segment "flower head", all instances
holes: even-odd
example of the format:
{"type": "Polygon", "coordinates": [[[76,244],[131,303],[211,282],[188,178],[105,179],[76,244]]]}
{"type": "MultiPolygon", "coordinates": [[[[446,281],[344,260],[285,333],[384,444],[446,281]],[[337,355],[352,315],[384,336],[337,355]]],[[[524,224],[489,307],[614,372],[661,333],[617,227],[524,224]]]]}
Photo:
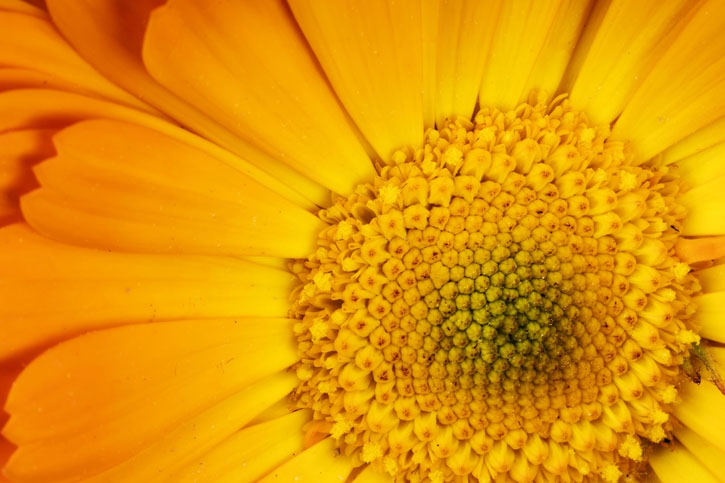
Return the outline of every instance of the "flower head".
{"type": "Polygon", "coordinates": [[[718,0],[656,2],[532,1],[218,1],[70,2],[49,0],[41,7],[16,0],[0,6],[0,164],[4,173],[0,236],[3,395],[8,416],[2,435],[4,473],[11,481],[421,481],[634,481],[655,474],[661,481],[718,480],[725,451],[722,312],[725,235],[722,195],[725,98],[725,14],[718,0]]]}

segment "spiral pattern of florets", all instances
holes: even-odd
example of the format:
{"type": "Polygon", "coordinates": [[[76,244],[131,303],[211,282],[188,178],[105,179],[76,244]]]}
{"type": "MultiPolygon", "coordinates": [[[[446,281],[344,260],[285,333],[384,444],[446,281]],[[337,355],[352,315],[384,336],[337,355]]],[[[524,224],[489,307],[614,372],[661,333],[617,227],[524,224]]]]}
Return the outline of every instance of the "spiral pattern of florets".
{"type": "Polygon", "coordinates": [[[671,428],[670,406],[675,400],[682,356],[697,336],[687,328],[689,295],[698,289],[686,266],[675,259],[673,248],[684,212],[677,203],[678,177],[656,162],[634,163],[625,143],[608,140],[608,127],[593,128],[561,98],[548,106],[524,104],[509,114],[482,108],[471,121],[459,120],[438,131],[428,130],[424,147],[397,151],[390,162],[379,165],[377,178],[318,214],[331,226],[319,235],[317,252],[291,266],[302,282],[293,295],[300,360],[296,370],[301,382],[295,394],[296,405],[314,410],[314,430],[337,438],[342,451],[403,481],[445,481],[470,475],[484,482],[504,474],[516,482],[530,482],[538,476],[616,480],[624,472],[635,470],[648,442],[661,442],[671,428]]]}

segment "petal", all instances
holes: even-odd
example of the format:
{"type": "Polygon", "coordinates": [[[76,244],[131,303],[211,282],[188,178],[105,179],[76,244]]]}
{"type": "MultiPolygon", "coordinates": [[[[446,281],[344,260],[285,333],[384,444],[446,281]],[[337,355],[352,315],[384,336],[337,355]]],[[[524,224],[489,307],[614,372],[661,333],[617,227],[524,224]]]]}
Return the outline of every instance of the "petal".
{"type": "Polygon", "coordinates": [[[421,3],[421,16],[423,43],[422,41],[423,97],[423,110],[424,128],[430,128],[435,127],[436,119],[436,111],[437,71],[439,67],[436,60],[439,28],[439,7],[440,1],[434,0],[432,1],[425,1],[421,3]]]}
{"type": "Polygon", "coordinates": [[[422,8],[419,1],[411,0],[389,2],[384,0],[343,2],[331,2],[324,0],[294,0],[289,2],[295,17],[341,101],[359,128],[381,158],[387,161],[396,149],[406,146],[419,146],[423,140],[423,77],[422,8]]]}
{"type": "Polygon", "coordinates": [[[712,445],[691,429],[686,427],[682,427],[674,430],[674,433],[678,440],[706,467],[715,475],[725,475],[725,453],[712,445]]]}
{"type": "Polygon", "coordinates": [[[700,151],[685,159],[681,159],[677,163],[681,177],[689,186],[696,186],[705,184],[711,181],[720,181],[719,178],[725,175],[725,163],[722,162],[725,157],[725,143],[720,143],[700,151]]]}
{"type": "Polygon", "coordinates": [[[664,3],[657,0],[649,0],[634,2],[623,0],[611,1],[601,22],[587,27],[595,29],[591,43],[578,46],[583,52],[569,74],[562,90],[569,91],[572,104],[578,110],[585,111],[594,124],[608,124],[621,113],[635,89],[651,70],[655,62],[672,40],[665,41],[667,34],[674,39],[678,22],[694,5],[687,0],[678,0],[664,3]]]}
{"type": "Polygon", "coordinates": [[[538,94],[538,100],[551,100],[561,82],[574,50],[595,1],[591,0],[571,0],[560,2],[555,16],[549,31],[541,46],[541,49],[532,67],[522,91],[524,96],[534,92],[538,94]]]}
{"type": "Polygon", "coordinates": [[[697,385],[693,383],[686,383],[679,389],[682,402],[674,406],[674,414],[680,422],[697,433],[721,451],[725,452],[725,421],[719,416],[725,413],[725,399],[714,384],[704,383],[697,385]]]}
{"type": "Polygon", "coordinates": [[[354,483],[389,483],[393,481],[392,477],[387,474],[381,472],[369,465],[354,479],[354,483]]]}
{"type": "Polygon", "coordinates": [[[682,194],[678,200],[686,209],[687,213],[683,221],[682,234],[690,236],[704,236],[725,234],[725,202],[722,198],[723,187],[725,183],[725,179],[719,178],[698,186],[682,194]]]}
{"type": "Polygon", "coordinates": [[[337,193],[350,193],[357,184],[375,175],[373,167],[349,122],[314,61],[285,6],[280,1],[199,3],[185,0],[172,0],[151,15],[144,45],[144,62],[154,78],[236,134],[337,193]],[[247,20],[243,29],[239,29],[239,18],[247,20]]]}
{"type": "Polygon", "coordinates": [[[202,151],[153,130],[120,122],[99,120],[82,122],[64,130],[54,137],[58,156],[36,167],[36,174],[42,187],[22,200],[23,212],[30,225],[49,237],[73,244],[122,251],[303,257],[313,250],[317,234],[324,225],[318,218],[265,187],[243,173],[202,151]]]}
{"type": "Polygon", "coordinates": [[[725,291],[725,264],[719,264],[695,272],[696,275],[702,286],[705,293],[710,292],[716,292],[725,291]]]}
{"type": "Polygon", "coordinates": [[[173,481],[170,476],[201,456],[233,434],[273,402],[281,397],[290,393],[299,380],[291,373],[278,373],[264,379],[223,401],[196,417],[184,422],[175,430],[167,434],[156,443],[122,464],[88,481],[114,483],[120,481],[151,481],[155,479],[173,481]]]}
{"type": "Polygon", "coordinates": [[[271,472],[265,478],[261,479],[260,483],[293,481],[298,482],[322,482],[345,481],[353,468],[353,463],[350,458],[339,454],[335,449],[335,444],[333,438],[326,438],[299,454],[271,472]]]}
{"type": "Polygon", "coordinates": [[[700,463],[690,451],[681,446],[677,446],[672,449],[662,448],[653,452],[649,458],[649,462],[656,475],[662,483],[680,483],[684,481],[692,481],[700,483],[716,483],[720,480],[710,473],[707,468],[700,463]]]}
{"type": "Polygon", "coordinates": [[[140,322],[159,321],[187,318],[250,316],[286,316],[289,309],[288,296],[295,280],[289,273],[243,260],[221,257],[122,254],[74,247],[57,243],[42,237],[23,225],[14,225],[0,229],[0,265],[4,268],[0,289],[0,316],[4,322],[4,335],[0,340],[0,357],[4,358],[25,352],[90,329],[140,322]]]}
{"type": "Polygon", "coordinates": [[[35,16],[41,18],[47,18],[47,13],[25,1],[19,0],[0,0],[0,10],[8,11],[13,12],[18,12],[26,14],[35,16]]]}
{"type": "Polygon", "coordinates": [[[669,148],[661,154],[664,163],[669,164],[679,160],[698,153],[703,150],[725,141],[725,116],[690,135],[669,148]]]}
{"type": "Polygon", "coordinates": [[[460,1],[441,0],[440,2],[426,2],[426,4],[440,4],[438,11],[438,21],[434,32],[436,44],[435,61],[436,79],[436,90],[434,94],[436,122],[439,127],[445,126],[445,118],[454,119],[459,115],[470,120],[476,103],[481,81],[502,2],[460,1]]]}
{"type": "MultiPolygon", "coordinates": [[[[0,438],[0,468],[4,468],[8,460],[16,448],[12,443],[1,437],[0,438]]],[[[4,474],[0,471],[0,483],[10,482],[10,480],[6,478],[4,474]]]]}
{"type": "MultiPolygon", "coordinates": [[[[680,260],[690,265],[698,262],[716,260],[725,257],[725,236],[718,236],[720,237],[679,238],[675,247],[676,252],[680,260]]],[[[700,279],[701,270],[695,273],[700,279]]],[[[706,289],[704,291],[713,291],[706,289]]]]}
{"type": "Polygon", "coordinates": [[[646,160],[697,130],[725,115],[725,55],[725,37],[721,34],[725,23],[725,11],[722,1],[712,0],[699,3],[691,15],[691,19],[655,65],[650,73],[635,92],[616,123],[612,133],[613,137],[631,140],[637,159],[646,160]]]}
{"type": "MultiPolygon", "coordinates": [[[[264,185],[269,187],[300,206],[311,208],[315,206],[297,191],[289,187],[293,179],[287,178],[282,174],[277,178],[272,176],[214,144],[184,129],[152,115],[112,103],[75,94],[42,89],[23,89],[0,93],[0,132],[28,128],[61,128],[82,120],[93,118],[115,119],[151,128],[204,151],[235,167],[264,185]]],[[[325,191],[327,198],[330,194],[325,191]]]]}
{"type": "Polygon", "coordinates": [[[585,19],[589,3],[576,1],[530,0],[504,1],[491,46],[479,93],[479,105],[492,106],[505,110],[512,109],[527,98],[534,89],[549,98],[558,86],[585,19]]]}
{"type": "Polygon", "coordinates": [[[227,397],[215,397],[220,402],[208,401],[214,405],[198,409],[183,417],[169,418],[164,413],[180,413],[174,406],[186,407],[183,399],[176,402],[169,400],[161,401],[145,414],[141,413],[136,420],[132,417],[133,409],[150,407],[145,400],[137,400],[130,405],[130,414],[106,420],[103,416],[97,426],[90,426],[95,422],[90,420],[87,430],[60,439],[44,440],[21,446],[11,459],[6,470],[11,476],[27,481],[55,481],[62,478],[87,477],[108,469],[89,481],[159,481],[218,444],[241,427],[269,404],[291,390],[296,382],[293,374],[275,373],[227,397]]]}
{"type": "Polygon", "coordinates": [[[101,76],[80,57],[64,40],[49,20],[26,14],[0,10],[0,66],[27,69],[47,73],[59,78],[75,91],[88,93],[115,101],[144,111],[155,112],[155,110],[119,88],[101,76]]]}
{"type": "Polygon", "coordinates": [[[122,0],[82,0],[70,2],[63,0],[48,0],[48,7],[54,22],[77,50],[99,71],[125,89],[177,120],[183,125],[229,150],[303,194],[306,198],[318,204],[329,202],[329,195],[323,187],[246,142],[160,85],[148,74],[141,60],[141,49],[149,15],[154,8],[162,4],[164,0],[137,0],[130,2],[122,0]]]}
{"type": "Polygon", "coordinates": [[[693,302],[697,308],[695,315],[697,323],[701,325],[700,335],[709,339],[721,342],[725,342],[725,324],[722,323],[725,312],[725,292],[713,292],[698,296],[693,298],[693,302]]]}
{"type": "Polygon", "coordinates": [[[248,427],[236,433],[201,457],[195,460],[173,476],[175,482],[181,483],[186,482],[191,483],[201,481],[228,481],[232,482],[255,481],[295,455],[304,450],[303,425],[312,418],[310,411],[297,411],[263,423],[248,427]]]}
{"type": "Polygon", "coordinates": [[[10,470],[22,473],[21,467],[31,469],[34,477],[51,479],[70,474],[78,465],[90,474],[124,459],[191,416],[247,386],[294,363],[297,357],[289,319],[241,319],[170,322],[123,327],[97,332],[68,341],[48,351],[32,362],[16,381],[6,404],[6,411],[12,416],[2,432],[21,448],[13,460],[10,470]]]}
{"type": "Polygon", "coordinates": [[[51,138],[54,130],[19,130],[0,134],[0,207],[0,224],[4,224],[21,219],[18,201],[19,196],[37,184],[31,170],[31,166],[54,153],[51,138]]]}

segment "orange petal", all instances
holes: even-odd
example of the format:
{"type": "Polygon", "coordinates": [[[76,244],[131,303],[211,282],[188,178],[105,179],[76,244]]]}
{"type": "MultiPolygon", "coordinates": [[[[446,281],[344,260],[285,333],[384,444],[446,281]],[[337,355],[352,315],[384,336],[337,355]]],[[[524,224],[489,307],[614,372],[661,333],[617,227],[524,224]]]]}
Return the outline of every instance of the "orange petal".
{"type": "Polygon", "coordinates": [[[333,438],[327,438],[312,446],[269,473],[265,478],[261,479],[260,483],[295,481],[315,483],[322,482],[345,481],[353,468],[353,462],[351,458],[342,455],[335,451],[335,444],[333,438]]]}
{"type": "Polygon", "coordinates": [[[236,319],[173,322],[126,327],[93,333],[59,345],[35,360],[19,378],[6,405],[12,417],[3,432],[20,446],[9,462],[7,473],[25,481],[55,481],[66,478],[93,475],[123,462],[110,472],[119,476],[111,481],[151,481],[150,474],[159,475],[159,471],[173,471],[173,466],[214,447],[270,404],[291,390],[296,380],[293,375],[278,372],[297,359],[290,321],[269,319],[236,319]],[[147,458],[154,452],[158,458],[150,463],[147,458]],[[136,477],[119,477],[124,473],[136,473],[136,477]]]}
{"type": "Polygon", "coordinates": [[[47,13],[40,8],[32,5],[28,2],[21,0],[0,0],[0,10],[23,13],[41,18],[46,18],[48,17],[47,13]]]}
{"type": "Polygon", "coordinates": [[[30,168],[40,160],[50,156],[55,152],[51,140],[54,130],[19,130],[0,134],[0,203],[4,203],[8,210],[6,214],[0,214],[0,224],[7,224],[12,221],[17,221],[21,219],[18,201],[19,196],[37,185],[30,168]]]}
{"type": "Polygon", "coordinates": [[[636,91],[615,124],[612,136],[631,140],[637,159],[646,160],[725,114],[725,98],[722,94],[725,89],[725,37],[722,32],[725,15],[725,4],[719,0],[710,0],[697,3],[688,23],[684,26],[667,50],[663,53],[649,74],[636,91]]]}
{"type": "Polygon", "coordinates": [[[676,25],[694,4],[686,0],[677,0],[664,3],[657,0],[648,0],[633,2],[626,0],[613,0],[608,6],[600,23],[586,26],[593,29],[591,41],[577,47],[582,51],[576,53],[577,63],[571,67],[562,90],[570,92],[570,99],[575,108],[586,112],[591,121],[597,124],[608,124],[620,114],[637,86],[642,82],[664,50],[672,41],[665,36],[674,37],[676,25]]]}
{"type": "Polygon", "coordinates": [[[718,237],[688,238],[679,238],[675,248],[678,256],[682,261],[689,264],[709,260],[714,260],[725,256],[725,235],[718,237]]]}
{"type": "MultiPolygon", "coordinates": [[[[75,94],[42,89],[22,89],[0,93],[0,132],[18,129],[37,128],[61,128],[82,120],[93,118],[104,118],[125,121],[154,129],[202,150],[231,165],[300,206],[311,208],[315,206],[296,190],[289,187],[292,180],[281,175],[279,179],[272,176],[214,144],[180,127],[154,116],[116,104],[75,94]]],[[[330,193],[323,190],[328,199],[330,193]]]]}
{"type": "Polygon", "coordinates": [[[60,79],[74,90],[88,93],[139,109],[151,112],[156,111],[119,88],[101,76],[80,57],[59,34],[51,22],[46,19],[27,14],[0,10],[0,66],[25,69],[51,74],[60,79]]]}
{"type": "Polygon", "coordinates": [[[318,218],[261,185],[243,173],[202,151],[153,130],[115,121],[97,120],[75,124],[54,137],[58,156],[35,167],[42,188],[21,200],[25,218],[38,231],[52,238],[78,245],[125,251],[301,257],[305,256],[313,250],[317,234],[324,225],[318,218]]]}
{"type": "Polygon", "coordinates": [[[202,4],[185,0],[173,0],[151,14],[144,45],[144,62],[155,79],[223,125],[232,132],[286,163],[293,168],[338,193],[350,193],[358,183],[375,175],[373,167],[349,122],[306,46],[285,5],[278,1],[219,2],[202,4]],[[244,28],[239,28],[238,19],[245,19],[244,28]]]}
{"type": "Polygon", "coordinates": [[[413,0],[390,2],[382,0],[373,1],[331,2],[324,0],[294,0],[289,3],[293,13],[337,94],[352,118],[380,157],[387,160],[396,149],[409,145],[419,146],[423,139],[423,75],[422,8],[420,2],[413,0]]]}
{"type": "Polygon", "coordinates": [[[311,418],[311,413],[305,410],[287,414],[263,423],[248,427],[235,434],[173,476],[173,481],[180,483],[191,483],[200,481],[255,481],[285,461],[304,450],[302,426],[311,418]]]}
{"type": "Polygon", "coordinates": [[[293,276],[283,271],[233,258],[192,256],[124,254],[72,247],[43,238],[24,225],[14,225],[0,229],[0,265],[4,267],[4,276],[0,286],[0,316],[4,322],[4,333],[0,341],[0,359],[22,353],[87,330],[137,322],[161,321],[181,318],[251,316],[286,316],[288,311],[288,295],[294,282],[293,276]]]}
{"type": "Polygon", "coordinates": [[[125,89],[177,120],[183,125],[233,152],[301,193],[308,199],[318,204],[329,203],[329,196],[326,190],[308,178],[249,144],[157,83],[147,72],[141,60],[141,50],[149,14],[153,9],[162,4],[164,0],[135,0],[130,2],[122,0],[87,0],[68,2],[64,0],[48,0],[48,7],[54,22],[78,52],[103,74],[125,89]]]}
{"type": "MultiPolygon", "coordinates": [[[[4,438],[0,436],[0,468],[4,468],[7,462],[17,447],[11,443],[4,438]]],[[[0,470],[0,483],[11,482],[0,470]]]]}

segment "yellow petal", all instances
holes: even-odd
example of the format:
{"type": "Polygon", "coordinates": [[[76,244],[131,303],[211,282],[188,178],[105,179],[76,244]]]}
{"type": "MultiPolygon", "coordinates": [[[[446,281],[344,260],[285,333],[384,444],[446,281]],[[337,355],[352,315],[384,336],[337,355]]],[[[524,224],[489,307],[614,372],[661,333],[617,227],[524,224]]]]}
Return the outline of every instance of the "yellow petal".
{"type": "Polygon", "coordinates": [[[391,483],[393,480],[391,476],[376,469],[369,465],[352,481],[355,483],[391,483]]]}
{"type": "Polygon", "coordinates": [[[662,483],[680,483],[684,481],[690,481],[700,483],[716,483],[720,480],[698,461],[692,453],[682,446],[676,446],[672,449],[666,448],[659,448],[654,451],[649,458],[649,462],[656,475],[662,483]]]}
{"type": "Polygon", "coordinates": [[[380,157],[387,160],[396,149],[409,145],[419,146],[423,139],[423,60],[421,3],[414,0],[391,2],[385,0],[341,2],[331,2],[324,0],[293,0],[290,4],[295,17],[316,55],[335,91],[352,118],[380,157]]]}
{"type": "Polygon", "coordinates": [[[525,96],[532,92],[537,92],[539,100],[551,100],[561,82],[576,45],[593,4],[594,0],[570,0],[560,2],[548,34],[543,41],[536,61],[531,68],[527,81],[522,90],[522,95],[525,96]]]}
{"type": "Polygon", "coordinates": [[[52,342],[91,329],[132,323],[190,318],[249,316],[286,316],[289,310],[288,295],[294,282],[293,276],[284,271],[233,258],[192,256],[123,254],[68,246],[41,237],[24,225],[14,225],[0,229],[0,262],[4,275],[0,285],[0,313],[4,326],[0,347],[1,358],[37,349],[52,342]]]}
{"type": "Polygon", "coordinates": [[[723,324],[723,317],[725,314],[725,292],[713,292],[698,296],[693,298],[693,303],[696,304],[697,310],[695,317],[696,323],[700,324],[702,328],[699,334],[709,339],[715,340],[719,342],[725,342],[725,324],[723,324]]]}
{"type": "Polygon", "coordinates": [[[27,472],[35,479],[52,480],[82,472],[92,474],[126,459],[182,422],[256,381],[270,376],[294,363],[297,357],[290,319],[240,318],[221,320],[179,321],[128,326],[91,333],[58,345],[34,360],[15,382],[5,407],[11,418],[2,433],[20,447],[10,466],[10,472],[21,477],[27,472]]]}
{"type": "Polygon", "coordinates": [[[435,103],[435,115],[438,126],[443,127],[445,118],[454,119],[459,116],[470,119],[475,106],[480,85],[502,2],[460,1],[441,0],[440,2],[427,2],[427,4],[439,3],[437,27],[434,32],[436,43],[436,52],[432,53],[435,64],[435,81],[436,89],[433,96],[435,103]]]}
{"type": "Polygon", "coordinates": [[[687,210],[683,223],[682,234],[690,236],[704,236],[725,234],[725,201],[722,197],[723,188],[725,184],[725,179],[719,178],[700,185],[682,194],[678,199],[687,210]]]}
{"type": "Polygon", "coordinates": [[[333,438],[327,438],[312,446],[272,471],[264,478],[260,480],[260,483],[295,481],[294,482],[308,483],[345,481],[353,468],[353,464],[351,459],[338,453],[335,449],[333,438]]]}
{"type": "Polygon", "coordinates": [[[677,161],[677,165],[680,173],[684,181],[690,186],[698,186],[717,179],[725,175],[725,163],[722,162],[725,157],[725,143],[720,143],[698,152],[684,159],[677,161]]]}
{"type": "Polygon", "coordinates": [[[32,165],[54,153],[54,149],[50,138],[54,132],[53,130],[19,130],[0,134],[0,187],[0,199],[3,203],[7,203],[8,211],[5,215],[0,215],[0,223],[7,224],[11,221],[16,221],[20,219],[18,200],[20,194],[27,192],[37,184],[31,170],[32,165]]]}
{"type": "Polygon", "coordinates": [[[241,428],[265,408],[292,390],[298,381],[294,374],[283,372],[265,378],[215,405],[193,418],[188,419],[150,446],[123,463],[97,476],[85,481],[96,483],[163,481],[176,481],[173,475],[214,448],[241,428]]]}
{"type": "Polygon", "coordinates": [[[163,0],[135,0],[130,2],[121,0],[104,0],[84,1],[48,0],[48,8],[55,24],[78,52],[103,74],[125,89],[177,120],[183,125],[233,152],[255,166],[283,182],[316,203],[323,204],[329,201],[329,195],[323,187],[278,160],[256,148],[163,87],[150,76],[142,63],[141,54],[143,39],[150,11],[163,4],[163,0]]]}
{"type": "Polygon", "coordinates": [[[436,105],[436,99],[435,99],[437,88],[436,84],[437,70],[438,68],[436,60],[438,39],[439,9],[440,0],[428,0],[421,3],[421,16],[423,41],[422,46],[423,57],[422,61],[423,75],[423,110],[424,128],[430,128],[435,127],[436,105]]]}
{"type": "Polygon", "coordinates": [[[698,130],[665,150],[662,154],[662,159],[664,163],[670,164],[698,153],[719,143],[725,142],[725,117],[723,117],[698,130]]]}
{"type": "Polygon", "coordinates": [[[715,475],[725,475],[725,453],[712,445],[691,429],[686,427],[676,428],[674,433],[677,438],[699,461],[715,475]]]}
{"type": "Polygon", "coordinates": [[[613,0],[609,5],[600,23],[586,27],[595,31],[590,44],[577,47],[583,50],[581,58],[568,74],[562,90],[570,92],[570,99],[575,108],[586,112],[591,121],[597,124],[609,123],[621,113],[636,87],[641,83],[670,41],[664,38],[669,34],[674,37],[673,30],[683,15],[692,8],[693,3],[686,0],[663,2],[652,0],[633,2],[626,0],[613,0]]]}
{"type": "Polygon", "coordinates": [[[674,414],[680,422],[698,434],[720,450],[725,452],[725,422],[720,416],[725,412],[725,397],[719,391],[714,384],[703,382],[702,384],[686,383],[679,389],[682,402],[674,406],[674,414]]]}
{"type": "MultiPolygon", "coordinates": [[[[205,139],[160,118],[110,102],[70,93],[44,89],[21,89],[0,93],[0,132],[19,129],[36,128],[61,128],[82,120],[93,118],[116,119],[151,128],[204,151],[245,173],[265,186],[269,187],[300,206],[312,208],[313,204],[301,195],[299,190],[290,188],[294,184],[295,178],[290,178],[280,172],[276,178],[205,139]]],[[[325,197],[329,198],[329,192],[323,190],[325,197]]]]}
{"type": "Polygon", "coordinates": [[[48,73],[60,78],[72,89],[108,99],[142,110],[152,112],[156,111],[119,88],[101,76],[80,57],[65,41],[59,34],[51,22],[36,16],[0,10],[0,65],[48,73]]]}
{"type": "Polygon", "coordinates": [[[725,264],[719,264],[697,271],[695,273],[703,288],[703,292],[714,292],[725,291],[725,264]]]}
{"type": "Polygon", "coordinates": [[[480,89],[479,102],[481,106],[494,106],[505,110],[513,108],[528,97],[532,89],[537,89],[548,97],[554,92],[562,77],[588,9],[588,2],[542,0],[515,0],[504,2],[497,24],[480,89]]]}
{"type": "Polygon", "coordinates": [[[266,422],[245,428],[227,439],[206,454],[192,462],[173,476],[173,481],[180,483],[191,483],[201,481],[228,481],[232,482],[255,481],[295,455],[304,450],[303,426],[311,417],[311,412],[306,410],[294,412],[266,422]]]}
{"type": "Polygon", "coordinates": [[[332,190],[344,194],[351,192],[357,184],[372,177],[374,173],[372,165],[350,124],[301,37],[285,5],[278,1],[217,2],[204,4],[185,0],[172,0],[151,15],[144,44],[144,62],[155,79],[236,134],[332,190]],[[245,19],[244,28],[239,29],[239,19],[245,19]]]}
{"type": "Polygon", "coordinates": [[[722,33],[725,5],[719,0],[699,2],[692,13],[692,17],[679,33],[635,92],[616,123],[612,135],[618,138],[631,140],[637,159],[646,160],[697,130],[722,117],[725,112],[725,96],[721,95],[725,87],[725,37],[722,33]]]}
{"type": "Polygon", "coordinates": [[[35,167],[42,188],[21,200],[25,218],[38,231],[52,238],[77,245],[125,251],[195,254],[215,254],[302,257],[312,251],[317,234],[324,225],[318,218],[266,188],[241,172],[202,151],[153,130],[120,122],[99,120],[82,122],[60,132],[54,139],[58,156],[35,167]]]}

